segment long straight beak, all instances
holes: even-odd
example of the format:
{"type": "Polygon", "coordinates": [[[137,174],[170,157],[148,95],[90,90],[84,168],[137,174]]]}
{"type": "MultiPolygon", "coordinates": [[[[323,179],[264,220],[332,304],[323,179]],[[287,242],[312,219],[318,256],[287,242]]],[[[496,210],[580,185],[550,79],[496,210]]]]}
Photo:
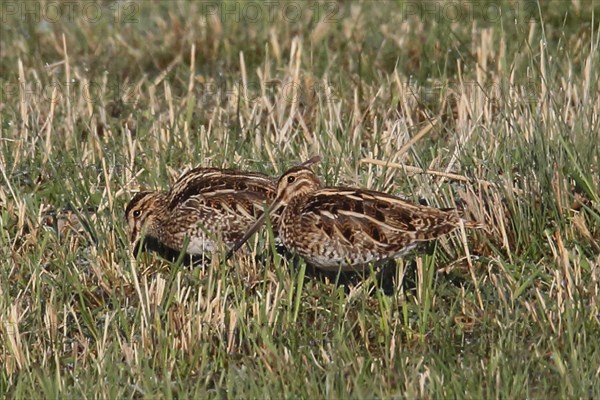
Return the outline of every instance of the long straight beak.
{"type": "MultiPolygon", "coordinates": [[[[277,197],[273,202],[269,208],[264,212],[248,230],[243,237],[236,241],[226,254],[225,256],[225,260],[230,259],[235,252],[262,226],[267,215],[271,215],[277,211],[282,207],[282,198],[277,197]]],[[[321,157],[317,155],[318,156],[314,156],[300,164],[299,166],[308,167],[321,161],[321,157]]]]}
{"type": "Polygon", "coordinates": [[[138,233],[137,230],[134,229],[128,234],[130,243],[134,243],[135,242],[137,237],[138,237],[138,233]]]}
{"type": "Polygon", "coordinates": [[[271,205],[255,222],[248,230],[243,237],[237,240],[225,255],[225,260],[230,259],[237,250],[262,226],[265,220],[267,215],[271,215],[281,208],[282,204],[282,200],[280,198],[276,198],[271,205]]]}

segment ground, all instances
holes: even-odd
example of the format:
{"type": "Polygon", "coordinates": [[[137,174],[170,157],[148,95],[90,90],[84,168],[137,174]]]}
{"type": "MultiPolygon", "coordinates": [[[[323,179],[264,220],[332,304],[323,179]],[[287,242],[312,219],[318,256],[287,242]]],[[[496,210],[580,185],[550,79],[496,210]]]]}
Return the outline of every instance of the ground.
{"type": "MultiPolygon", "coordinates": [[[[287,2],[40,2],[1,2],[0,37],[0,392],[12,397],[55,397],[343,398],[600,398],[600,313],[598,308],[600,247],[600,98],[599,7],[597,2],[435,2],[287,2]],[[460,231],[397,260],[392,295],[372,290],[374,274],[344,287],[309,275],[301,262],[293,266],[276,257],[247,255],[225,262],[217,254],[209,265],[194,268],[147,253],[133,257],[122,213],[127,202],[139,189],[165,189],[184,170],[199,165],[248,169],[275,175],[317,153],[323,160],[315,169],[324,182],[380,190],[439,207],[460,207],[468,217],[485,224],[485,229],[460,231]]],[[[265,233],[252,240],[251,247],[261,254],[271,245],[265,233]]]]}

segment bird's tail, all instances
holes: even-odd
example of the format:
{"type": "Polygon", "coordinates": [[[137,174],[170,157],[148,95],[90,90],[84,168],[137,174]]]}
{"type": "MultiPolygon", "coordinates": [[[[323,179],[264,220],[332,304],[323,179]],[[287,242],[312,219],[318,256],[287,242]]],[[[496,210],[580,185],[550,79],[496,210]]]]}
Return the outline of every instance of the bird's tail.
{"type": "Polygon", "coordinates": [[[465,227],[465,228],[480,229],[485,228],[485,224],[473,221],[465,220],[466,219],[461,219],[465,227]]]}

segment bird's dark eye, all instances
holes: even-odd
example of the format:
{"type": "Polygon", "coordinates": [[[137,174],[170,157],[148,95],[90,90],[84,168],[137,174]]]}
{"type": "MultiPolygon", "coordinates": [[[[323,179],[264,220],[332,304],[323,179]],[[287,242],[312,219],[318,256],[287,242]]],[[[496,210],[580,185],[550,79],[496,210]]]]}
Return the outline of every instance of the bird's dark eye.
{"type": "Polygon", "coordinates": [[[295,180],[295,176],[288,176],[287,178],[287,182],[289,183],[293,183],[295,180]]]}
{"type": "Polygon", "coordinates": [[[133,217],[137,218],[138,217],[141,215],[141,211],[139,210],[135,210],[133,213],[133,217]]]}

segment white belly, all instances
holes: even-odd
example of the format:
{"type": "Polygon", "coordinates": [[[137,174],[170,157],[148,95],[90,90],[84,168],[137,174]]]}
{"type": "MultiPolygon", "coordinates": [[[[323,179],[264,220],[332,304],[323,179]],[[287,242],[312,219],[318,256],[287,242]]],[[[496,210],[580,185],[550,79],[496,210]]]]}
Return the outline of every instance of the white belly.
{"type": "Polygon", "coordinates": [[[206,236],[203,235],[199,236],[194,236],[190,238],[187,247],[186,252],[191,255],[198,255],[216,252],[217,248],[214,241],[209,239],[206,236]]]}

